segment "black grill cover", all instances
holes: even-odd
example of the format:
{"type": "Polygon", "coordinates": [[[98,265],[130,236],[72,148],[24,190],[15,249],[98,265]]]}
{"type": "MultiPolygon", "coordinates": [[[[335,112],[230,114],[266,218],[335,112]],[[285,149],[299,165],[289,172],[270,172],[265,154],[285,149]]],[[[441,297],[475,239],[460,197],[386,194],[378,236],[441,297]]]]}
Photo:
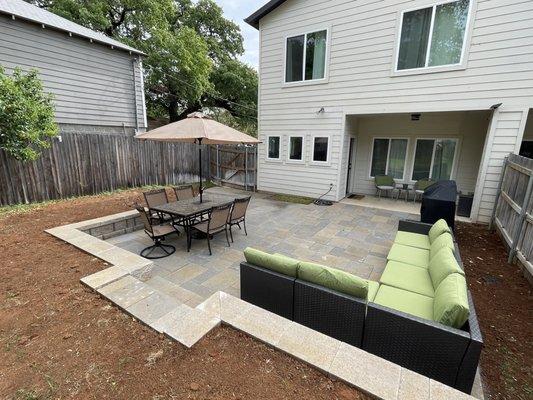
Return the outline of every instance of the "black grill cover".
{"type": "Polygon", "coordinates": [[[439,181],[426,189],[423,196],[421,208],[421,221],[427,223],[434,223],[441,218],[445,219],[449,226],[454,229],[455,214],[456,210],[457,189],[456,182],[451,180],[439,181]]]}

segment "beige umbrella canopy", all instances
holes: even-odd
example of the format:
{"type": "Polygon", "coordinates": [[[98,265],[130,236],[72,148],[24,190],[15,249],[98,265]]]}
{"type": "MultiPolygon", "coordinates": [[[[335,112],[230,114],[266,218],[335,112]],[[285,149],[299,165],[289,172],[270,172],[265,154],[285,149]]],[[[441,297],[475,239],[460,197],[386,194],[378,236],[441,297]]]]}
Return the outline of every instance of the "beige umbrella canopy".
{"type": "MultiPolygon", "coordinates": [[[[253,137],[238,131],[230,127],[213,120],[204,114],[197,112],[189,114],[187,118],[152,130],[138,135],[135,138],[142,140],[149,140],[169,142],[180,142],[202,144],[257,144],[261,142],[253,137]]],[[[203,190],[202,185],[201,150],[199,146],[200,174],[200,203],[202,199],[203,190]]]]}

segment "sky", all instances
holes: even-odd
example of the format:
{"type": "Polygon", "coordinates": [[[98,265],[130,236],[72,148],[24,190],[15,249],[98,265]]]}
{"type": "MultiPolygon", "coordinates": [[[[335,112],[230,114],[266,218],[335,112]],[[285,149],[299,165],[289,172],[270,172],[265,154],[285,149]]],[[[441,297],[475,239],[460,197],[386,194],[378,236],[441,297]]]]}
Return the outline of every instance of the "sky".
{"type": "Polygon", "coordinates": [[[241,32],[244,38],[245,53],[240,59],[257,69],[259,52],[258,31],[243,21],[247,17],[262,6],[268,2],[268,0],[214,0],[222,7],[225,16],[238,24],[241,28],[241,32]]]}

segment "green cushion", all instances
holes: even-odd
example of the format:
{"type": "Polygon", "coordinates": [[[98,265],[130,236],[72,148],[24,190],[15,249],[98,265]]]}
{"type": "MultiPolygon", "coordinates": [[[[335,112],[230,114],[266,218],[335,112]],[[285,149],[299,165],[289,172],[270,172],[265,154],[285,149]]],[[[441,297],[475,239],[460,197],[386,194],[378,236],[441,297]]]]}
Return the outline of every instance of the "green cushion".
{"type": "Polygon", "coordinates": [[[374,300],[379,288],[379,282],[368,280],[367,279],[368,285],[368,289],[367,300],[370,301],[374,301],[374,300]]]}
{"type": "Polygon", "coordinates": [[[451,232],[451,231],[447,223],[444,219],[439,219],[438,221],[434,223],[432,227],[431,227],[428,235],[431,243],[439,236],[443,233],[447,232],[451,232]]]}
{"type": "Polygon", "coordinates": [[[389,261],[380,279],[380,283],[386,285],[416,293],[430,297],[434,297],[434,288],[429,273],[427,269],[393,261],[389,261]]]}
{"type": "Polygon", "coordinates": [[[467,286],[466,281],[463,275],[454,273],[446,277],[439,285],[435,292],[434,305],[434,320],[448,326],[460,329],[469,318],[469,307],[467,293],[467,286]]]}
{"type": "Polygon", "coordinates": [[[248,247],[244,251],[246,261],[254,265],[262,267],[288,276],[297,277],[298,261],[282,255],[272,255],[256,249],[248,247]]]}
{"type": "Polygon", "coordinates": [[[433,256],[439,252],[441,248],[446,247],[451,248],[449,249],[455,250],[453,239],[450,233],[446,232],[439,236],[431,243],[430,250],[430,261],[433,257],[433,256]]]}
{"type": "Polygon", "coordinates": [[[429,236],[415,233],[402,231],[398,231],[395,238],[394,243],[400,244],[404,245],[423,249],[428,250],[430,249],[430,245],[429,236]]]}
{"type": "Polygon", "coordinates": [[[429,250],[420,249],[413,247],[403,245],[394,243],[391,248],[387,257],[387,260],[391,260],[413,265],[424,268],[427,268],[429,261],[429,250]]]}
{"type": "Polygon", "coordinates": [[[307,262],[300,262],[298,270],[298,278],[339,292],[363,299],[367,299],[368,289],[368,281],[343,271],[313,263],[307,262]]]}
{"type": "Polygon", "coordinates": [[[374,300],[375,303],[400,311],[426,319],[433,320],[433,309],[434,307],[432,298],[415,293],[385,285],[380,285],[378,292],[374,300]]]}
{"type": "Polygon", "coordinates": [[[465,274],[459,266],[455,258],[454,254],[452,250],[448,248],[442,248],[431,260],[428,267],[429,274],[431,278],[434,288],[437,288],[442,281],[450,274],[454,273],[465,274]]]}

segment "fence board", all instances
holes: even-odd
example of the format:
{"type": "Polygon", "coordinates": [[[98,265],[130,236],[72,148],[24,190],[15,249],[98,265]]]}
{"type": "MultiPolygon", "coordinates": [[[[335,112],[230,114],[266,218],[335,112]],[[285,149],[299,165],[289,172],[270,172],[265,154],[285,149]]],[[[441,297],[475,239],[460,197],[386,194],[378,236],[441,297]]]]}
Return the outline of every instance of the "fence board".
{"type": "Polygon", "coordinates": [[[210,172],[212,179],[221,182],[244,187],[246,189],[250,189],[255,190],[256,186],[257,150],[256,146],[228,145],[223,146],[211,146],[210,151],[210,172]]]}
{"type": "MultiPolygon", "coordinates": [[[[50,148],[43,151],[42,155],[38,160],[28,163],[20,163],[0,149],[0,205],[7,205],[42,201],[81,195],[94,194],[117,189],[152,184],[169,185],[193,181],[198,179],[199,163],[197,145],[184,143],[164,143],[138,140],[130,136],[85,134],[64,134],[61,141],[54,140],[50,148]]],[[[205,150],[202,160],[204,170],[208,170],[208,155],[205,150]]]]}

